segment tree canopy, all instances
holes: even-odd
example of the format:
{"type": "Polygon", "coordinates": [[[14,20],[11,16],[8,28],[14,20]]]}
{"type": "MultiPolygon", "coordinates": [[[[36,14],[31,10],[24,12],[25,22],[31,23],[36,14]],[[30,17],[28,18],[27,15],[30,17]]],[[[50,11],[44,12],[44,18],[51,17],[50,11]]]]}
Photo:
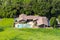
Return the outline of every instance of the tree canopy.
{"type": "Polygon", "coordinates": [[[1,18],[6,17],[13,17],[18,16],[18,15],[23,13],[29,15],[34,15],[45,16],[49,18],[50,19],[52,17],[58,17],[59,14],[60,16],[60,0],[0,0],[0,17],[3,17],[1,18]]]}

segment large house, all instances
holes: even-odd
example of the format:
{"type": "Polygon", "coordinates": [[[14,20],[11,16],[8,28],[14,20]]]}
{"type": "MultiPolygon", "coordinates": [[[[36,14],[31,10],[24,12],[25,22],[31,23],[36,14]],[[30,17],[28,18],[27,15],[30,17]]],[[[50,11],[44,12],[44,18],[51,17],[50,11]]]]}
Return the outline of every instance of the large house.
{"type": "Polygon", "coordinates": [[[26,28],[24,27],[31,28],[35,28],[44,27],[48,27],[48,21],[47,17],[38,16],[34,16],[30,15],[28,16],[24,14],[23,14],[19,15],[19,16],[15,21],[15,27],[18,28],[26,28]]]}

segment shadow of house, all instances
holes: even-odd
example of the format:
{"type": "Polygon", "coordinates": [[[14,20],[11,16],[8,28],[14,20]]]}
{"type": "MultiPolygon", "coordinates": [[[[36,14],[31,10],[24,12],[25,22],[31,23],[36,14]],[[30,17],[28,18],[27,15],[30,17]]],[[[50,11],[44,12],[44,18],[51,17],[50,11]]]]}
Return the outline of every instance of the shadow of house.
{"type": "Polygon", "coordinates": [[[43,24],[39,25],[40,28],[49,27],[47,25],[43,24]]]}
{"type": "MultiPolygon", "coordinates": [[[[17,19],[17,22],[20,24],[30,24],[32,28],[37,27],[48,27],[48,19],[45,17],[38,16],[34,16],[30,15],[28,16],[24,14],[22,14],[18,16],[20,17],[17,19]]],[[[15,23],[15,25],[16,25],[16,24],[15,23]]]]}

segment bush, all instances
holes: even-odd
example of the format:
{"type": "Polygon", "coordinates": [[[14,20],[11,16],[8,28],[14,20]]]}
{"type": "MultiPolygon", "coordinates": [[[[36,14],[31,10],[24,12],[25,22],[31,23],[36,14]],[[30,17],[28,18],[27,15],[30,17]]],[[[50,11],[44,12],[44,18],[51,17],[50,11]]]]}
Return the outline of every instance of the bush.
{"type": "Polygon", "coordinates": [[[50,20],[50,26],[54,27],[55,29],[57,25],[57,22],[56,17],[52,17],[50,20]]]}
{"type": "Polygon", "coordinates": [[[58,17],[59,23],[60,21],[60,14],[58,17]]]}

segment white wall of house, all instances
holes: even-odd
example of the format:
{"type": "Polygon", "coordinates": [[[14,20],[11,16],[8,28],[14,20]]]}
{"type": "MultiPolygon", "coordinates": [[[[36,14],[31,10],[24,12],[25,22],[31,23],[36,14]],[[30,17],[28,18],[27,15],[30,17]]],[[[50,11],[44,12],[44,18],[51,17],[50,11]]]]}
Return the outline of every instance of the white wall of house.
{"type": "Polygon", "coordinates": [[[59,25],[60,23],[58,19],[56,19],[58,23],[59,25]]]}
{"type": "Polygon", "coordinates": [[[32,21],[30,22],[26,23],[31,25],[31,28],[33,28],[34,24],[34,22],[32,21]]]}
{"type": "Polygon", "coordinates": [[[15,28],[32,28],[30,24],[16,24],[15,28]]]}
{"type": "Polygon", "coordinates": [[[15,28],[18,28],[19,23],[17,23],[16,25],[15,23],[15,28]]]}

